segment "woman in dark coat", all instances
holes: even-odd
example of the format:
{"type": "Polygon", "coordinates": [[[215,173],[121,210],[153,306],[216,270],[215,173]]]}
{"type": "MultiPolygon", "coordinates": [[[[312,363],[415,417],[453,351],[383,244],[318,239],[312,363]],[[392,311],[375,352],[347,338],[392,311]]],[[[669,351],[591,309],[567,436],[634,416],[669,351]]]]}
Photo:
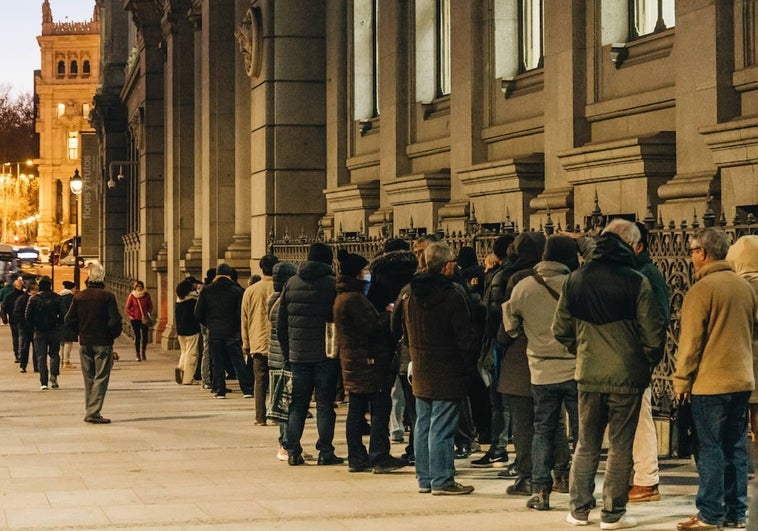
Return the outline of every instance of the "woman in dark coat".
{"type": "Polygon", "coordinates": [[[389,313],[385,311],[379,313],[363,293],[369,275],[367,260],[359,255],[341,250],[338,254],[341,273],[337,280],[337,293],[333,308],[336,339],[341,366],[344,386],[350,397],[346,425],[349,472],[372,471],[376,473],[387,473],[404,466],[405,462],[390,456],[389,427],[389,418],[391,407],[390,393],[395,376],[390,367],[390,353],[387,347],[386,337],[389,333],[389,313]],[[369,409],[371,414],[371,433],[368,453],[362,441],[362,427],[365,423],[364,415],[369,409]]]}

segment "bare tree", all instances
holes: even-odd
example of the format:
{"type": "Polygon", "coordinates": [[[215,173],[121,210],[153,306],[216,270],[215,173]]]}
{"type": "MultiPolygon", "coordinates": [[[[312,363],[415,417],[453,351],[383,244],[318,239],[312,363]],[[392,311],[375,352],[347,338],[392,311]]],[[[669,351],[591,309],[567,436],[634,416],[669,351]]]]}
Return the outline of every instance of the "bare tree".
{"type": "Polygon", "coordinates": [[[0,85],[0,163],[11,161],[22,161],[36,157],[38,153],[38,139],[35,129],[35,108],[32,93],[25,93],[15,97],[8,85],[0,85]]]}

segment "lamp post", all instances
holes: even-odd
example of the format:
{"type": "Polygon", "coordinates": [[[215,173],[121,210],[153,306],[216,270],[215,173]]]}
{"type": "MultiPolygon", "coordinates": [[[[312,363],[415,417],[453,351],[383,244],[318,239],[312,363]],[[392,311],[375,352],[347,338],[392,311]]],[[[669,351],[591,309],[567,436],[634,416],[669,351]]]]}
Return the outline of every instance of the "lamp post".
{"type": "Polygon", "coordinates": [[[76,199],[75,237],[74,240],[74,283],[77,289],[79,289],[80,285],[79,252],[79,197],[82,192],[83,182],[80,176],[78,168],[75,172],[70,181],[70,190],[75,195],[76,199]]]}

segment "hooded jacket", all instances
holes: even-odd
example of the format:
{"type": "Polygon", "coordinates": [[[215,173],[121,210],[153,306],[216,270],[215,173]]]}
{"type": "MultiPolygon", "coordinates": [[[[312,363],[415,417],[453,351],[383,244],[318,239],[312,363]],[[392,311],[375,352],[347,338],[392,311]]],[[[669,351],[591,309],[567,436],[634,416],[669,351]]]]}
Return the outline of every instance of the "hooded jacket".
{"type": "Polygon", "coordinates": [[[352,277],[341,275],[337,279],[337,293],[333,307],[335,331],[345,390],[350,393],[361,394],[371,394],[391,387],[394,380],[394,374],[390,368],[390,354],[386,339],[389,333],[389,313],[383,310],[380,314],[363,294],[364,282],[352,277]]]}
{"type": "Polygon", "coordinates": [[[450,279],[438,273],[424,273],[413,278],[410,284],[410,292],[405,302],[404,317],[411,360],[413,364],[412,375],[412,389],[415,397],[432,400],[461,400],[466,396],[467,384],[475,369],[477,355],[474,330],[468,311],[467,301],[450,279]]]}
{"type": "Polygon", "coordinates": [[[577,355],[576,379],[579,391],[622,394],[641,394],[649,384],[652,369],[662,358],[665,335],[665,322],[648,280],[634,269],[635,259],[632,249],[614,233],[606,233],[599,237],[590,262],[571,274],[562,290],[552,325],[553,334],[569,351],[577,355]]]}
{"type": "Polygon", "coordinates": [[[318,363],[326,360],[325,345],[326,323],[333,322],[332,309],[336,293],[336,282],[331,265],[317,261],[306,261],[299,266],[297,275],[291,278],[284,287],[280,297],[277,321],[277,334],[284,358],[293,363],[318,363]]]}
{"type": "Polygon", "coordinates": [[[283,288],[286,283],[292,276],[296,274],[297,268],[293,263],[287,262],[278,262],[274,267],[272,276],[273,280],[273,292],[267,301],[268,313],[270,321],[270,337],[269,344],[268,365],[270,369],[282,369],[285,364],[285,359],[283,355],[277,332],[277,323],[279,306],[278,302],[283,288]]]}
{"type": "Polygon", "coordinates": [[[681,327],[673,383],[675,393],[690,393],[696,395],[712,395],[748,391],[752,391],[756,385],[753,370],[753,331],[758,318],[758,296],[747,281],[733,272],[727,261],[719,260],[704,265],[696,274],[696,282],[688,291],[682,303],[681,314],[681,327]]]}
{"type": "Polygon", "coordinates": [[[372,280],[367,297],[379,312],[384,311],[389,303],[395,302],[401,290],[411,279],[417,270],[418,262],[414,254],[406,249],[384,253],[374,259],[370,266],[372,280]]]}
{"type": "Polygon", "coordinates": [[[177,298],[175,304],[175,312],[176,334],[182,336],[192,336],[200,333],[200,325],[195,316],[194,311],[198,297],[198,293],[193,291],[183,298],[177,298]]]}

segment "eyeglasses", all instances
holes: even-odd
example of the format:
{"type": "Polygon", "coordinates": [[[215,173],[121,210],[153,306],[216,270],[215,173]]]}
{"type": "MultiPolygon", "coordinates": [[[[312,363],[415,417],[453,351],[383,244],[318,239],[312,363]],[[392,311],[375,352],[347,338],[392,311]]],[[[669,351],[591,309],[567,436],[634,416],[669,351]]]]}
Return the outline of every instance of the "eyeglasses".
{"type": "Polygon", "coordinates": [[[692,251],[702,250],[702,247],[696,246],[694,247],[690,247],[689,252],[691,254],[694,252],[692,251]]]}

